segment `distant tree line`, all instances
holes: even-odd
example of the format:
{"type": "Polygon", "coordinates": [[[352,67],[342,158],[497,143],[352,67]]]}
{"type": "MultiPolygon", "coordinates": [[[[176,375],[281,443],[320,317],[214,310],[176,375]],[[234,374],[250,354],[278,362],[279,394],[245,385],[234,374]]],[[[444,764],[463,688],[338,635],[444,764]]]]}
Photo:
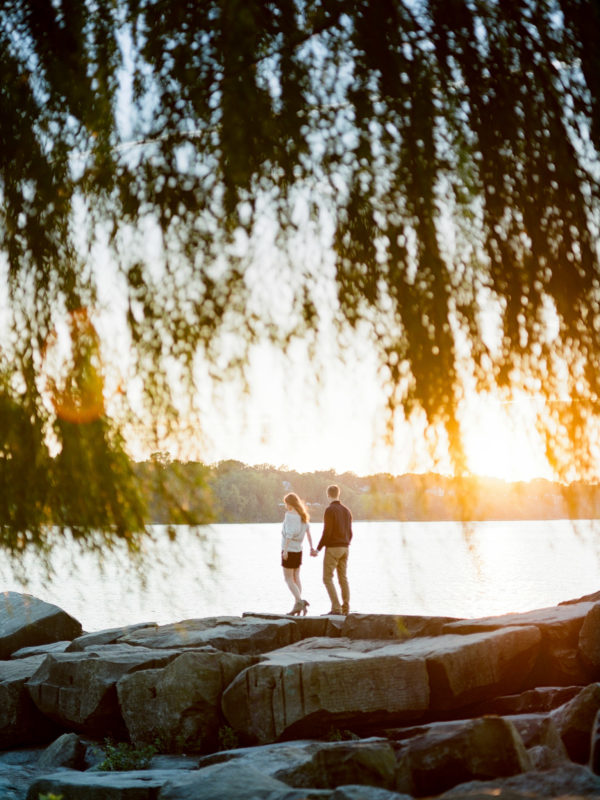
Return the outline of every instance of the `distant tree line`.
{"type": "Polygon", "coordinates": [[[581,483],[563,485],[542,479],[514,483],[474,476],[458,478],[431,473],[396,475],[383,473],[361,477],[351,472],[337,473],[333,470],[305,473],[266,464],[250,466],[235,460],[222,461],[212,466],[195,463],[171,462],[166,458],[155,457],[152,462],[137,465],[136,470],[143,483],[148,502],[149,522],[202,524],[207,522],[240,523],[279,522],[284,514],[283,496],[289,491],[295,491],[307,502],[312,521],[321,522],[327,502],[325,492],[329,483],[337,483],[341,488],[343,501],[349,505],[356,520],[454,520],[589,518],[600,517],[600,486],[581,483]],[[212,515],[206,515],[207,506],[212,508],[212,515]]]}

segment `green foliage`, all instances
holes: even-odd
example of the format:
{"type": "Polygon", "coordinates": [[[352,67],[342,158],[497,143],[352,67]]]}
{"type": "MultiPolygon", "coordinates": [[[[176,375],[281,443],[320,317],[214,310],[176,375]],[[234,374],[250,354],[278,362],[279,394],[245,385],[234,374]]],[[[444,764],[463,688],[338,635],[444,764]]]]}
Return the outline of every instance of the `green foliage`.
{"type": "Polygon", "coordinates": [[[361,738],[348,729],[341,729],[331,725],[325,736],[325,741],[331,742],[356,740],[361,738]]]}
{"type": "Polygon", "coordinates": [[[38,800],[61,800],[63,799],[63,795],[58,795],[51,793],[47,794],[39,794],[38,796],[38,800]]]}
{"type": "Polygon", "coordinates": [[[157,752],[157,748],[150,744],[138,747],[126,742],[120,742],[116,743],[109,739],[106,739],[103,748],[105,755],[105,759],[95,768],[100,771],[118,771],[141,770],[150,768],[152,758],[157,752]]]}
{"type": "Polygon", "coordinates": [[[239,748],[239,738],[236,732],[228,725],[224,725],[219,728],[218,735],[218,750],[227,750],[239,748]]]}
{"type": "MultiPolygon", "coordinates": [[[[143,530],[143,496],[123,455],[127,430],[149,440],[153,450],[195,414],[199,359],[218,381],[244,361],[251,344],[267,339],[285,349],[295,336],[313,337],[330,317],[340,330],[350,325],[370,340],[379,355],[388,403],[444,432],[458,472],[463,470],[461,416],[464,394],[474,390],[539,398],[538,426],[547,440],[548,454],[559,474],[585,477],[595,465],[589,442],[598,421],[600,390],[600,305],[598,240],[600,121],[600,11],[596,0],[480,0],[392,0],[383,4],[344,0],[224,0],[97,3],[86,0],[58,3],[15,0],[0,8],[0,273],[3,285],[0,363],[0,546],[17,553],[30,544],[43,548],[51,509],[65,526],[77,523],[82,543],[101,525],[109,541],[124,540],[136,550],[143,530]],[[323,258],[296,258],[307,240],[320,243],[323,258]],[[269,300],[276,281],[290,289],[275,306],[269,300]],[[278,256],[265,266],[265,229],[278,256]],[[336,269],[322,268],[332,252],[336,269]]],[[[255,516],[252,492],[237,499],[255,516]]]]}

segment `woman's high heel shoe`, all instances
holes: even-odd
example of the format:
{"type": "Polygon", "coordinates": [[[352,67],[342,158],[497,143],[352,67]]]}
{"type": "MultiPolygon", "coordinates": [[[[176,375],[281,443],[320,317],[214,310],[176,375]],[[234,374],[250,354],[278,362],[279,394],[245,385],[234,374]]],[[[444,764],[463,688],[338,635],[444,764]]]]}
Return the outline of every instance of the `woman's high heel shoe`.
{"type": "MultiPolygon", "coordinates": [[[[303,611],[304,607],[304,601],[300,600],[299,600],[295,602],[294,606],[289,614],[289,615],[294,616],[299,616],[299,614],[303,611]]],[[[304,613],[306,613],[305,610],[304,613]]]]}
{"type": "Polygon", "coordinates": [[[308,606],[310,605],[308,601],[304,600],[302,600],[303,605],[302,612],[303,616],[306,616],[308,606]]]}

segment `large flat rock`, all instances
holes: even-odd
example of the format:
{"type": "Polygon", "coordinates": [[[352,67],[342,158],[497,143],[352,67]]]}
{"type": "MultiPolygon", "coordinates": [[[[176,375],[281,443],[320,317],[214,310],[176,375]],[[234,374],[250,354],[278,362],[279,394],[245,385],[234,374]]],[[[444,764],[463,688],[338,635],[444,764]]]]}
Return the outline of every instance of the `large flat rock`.
{"type": "Polygon", "coordinates": [[[378,649],[377,643],[368,643],[337,639],[310,639],[270,654],[265,660],[239,674],[223,695],[223,712],[233,728],[242,732],[251,740],[262,743],[271,742],[283,737],[319,734],[329,725],[360,719],[365,721],[375,716],[412,719],[421,715],[429,706],[429,689],[426,665],[422,659],[393,652],[391,644],[378,649]]]}
{"type": "Polygon", "coordinates": [[[78,621],[57,606],[30,595],[7,591],[0,594],[0,660],[8,659],[11,654],[23,648],[46,644],[63,640],[71,640],[82,634],[82,626],[78,621]]]}
{"type": "Polygon", "coordinates": [[[292,787],[299,788],[334,788],[344,783],[360,784],[364,787],[373,786],[390,789],[396,786],[396,759],[393,747],[387,739],[373,737],[354,741],[325,742],[312,740],[300,740],[232,750],[200,758],[198,766],[202,769],[215,764],[225,764],[247,765],[292,787]]]}
{"type": "Polygon", "coordinates": [[[359,614],[353,613],[345,616],[341,631],[341,636],[350,638],[393,640],[402,640],[410,638],[439,635],[443,632],[444,626],[452,622],[460,622],[456,618],[446,617],[433,617],[410,615],[372,614],[359,614]]]}
{"type": "Polygon", "coordinates": [[[126,772],[80,772],[72,770],[60,770],[37,778],[30,785],[26,800],[39,800],[40,795],[52,794],[66,800],[158,800],[160,788],[179,772],[170,770],[146,770],[126,772]]]}
{"type": "Polygon", "coordinates": [[[522,740],[514,725],[501,717],[487,717],[479,719],[463,721],[459,723],[440,723],[429,726],[425,732],[414,736],[399,745],[398,760],[404,762],[407,774],[406,789],[418,797],[437,794],[470,779],[494,778],[514,775],[531,769],[531,763],[522,740]]]}
{"type": "Polygon", "coordinates": [[[218,617],[187,620],[167,625],[147,627],[123,636],[117,641],[132,645],[153,648],[195,648],[209,645],[219,650],[241,654],[258,654],[284,647],[300,639],[300,633],[294,620],[289,618],[265,619],[245,616],[247,617],[218,617]]]}
{"type": "Polygon", "coordinates": [[[440,796],[442,800],[505,800],[552,800],[597,800],[600,796],[600,778],[583,766],[568,764],[554,769],[539,771],[533,771],[509,777],[503,780],[485,781],[473,781],[458,785],[440,796]]]}
{"type": "MultiPolygon", "coordinates": [[[[293,790],[283,782],[269,775],[246,762],[239,763],[233,762],[212,765],[202,769],[173,778],[164,785],[157,800],[277,800],[294,796],[293,790]]],[[[299,799],[309,793],[305,791],[294,795],[299,799]]]]}
{"type": "Polygon", "coordinates": [[[127,736],[117,698],[116,683],[123,675],[141,669],[148,669],[165,666],[181,652],[174,650],[154,650],[121,644],[101,646],[81,652],[63,653],[46,656],[37,670],[27,682],[27,688],[34,703],[43,714],[67,729],[94,737],[117,736],[127,736]]]}
{"type": "Polygon", "coordinates": [[[465,634],[504,629],[511,627],[536,626],[540,631],[542,639],[538,660],[531,672],[528,688],[543,686],[564,686],[589,683],[594,677],[581,655],[579,637],[585,618],[593,608],[594,602],[585,601],[519,613],[446,623],[443,627],[443,632],[465,634]]]}
{"type": "Polygon", "coordinates": [[[418,638],[396,643],[359,639],[309,639],[268,654],[262,661],[241,673],[223,694],[223,711],[232,727],[257,742],[264,743],[295,736],[319,735],[326,725],[364,729],[377,724],[400,724],[423,717],[427,711],[456,708],[486,698],[520,689],[537,657],[541,635],[535,626],[466,634],[418,638]]]}
{"type": "Polygon", "coordinates": [[[257,657],[217,651],[207,652],[191,652],[183,653],[163,668],[140,670],[124,676],[116,683],[120,707],[131,741],[137,746],[154,743],[158,737],[162,747],[172,752],[205,752],[215,749],[218,743],[218,729],[222,725],[221,706],[221,694],[239,672],[257,661],[257,657]]]}

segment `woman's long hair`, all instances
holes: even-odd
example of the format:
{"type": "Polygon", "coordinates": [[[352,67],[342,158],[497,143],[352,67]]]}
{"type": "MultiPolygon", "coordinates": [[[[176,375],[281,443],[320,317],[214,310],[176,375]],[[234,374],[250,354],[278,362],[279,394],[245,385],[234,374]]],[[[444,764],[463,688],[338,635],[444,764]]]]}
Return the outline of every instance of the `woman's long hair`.
{"type": "Polygon", "coordinates": [[[296,493],[288,493],[284,498],[284,503],[290,506],[298,513],[301,518],[303,522],[308,523],[310,517],[305,505],[296,493]]]}

